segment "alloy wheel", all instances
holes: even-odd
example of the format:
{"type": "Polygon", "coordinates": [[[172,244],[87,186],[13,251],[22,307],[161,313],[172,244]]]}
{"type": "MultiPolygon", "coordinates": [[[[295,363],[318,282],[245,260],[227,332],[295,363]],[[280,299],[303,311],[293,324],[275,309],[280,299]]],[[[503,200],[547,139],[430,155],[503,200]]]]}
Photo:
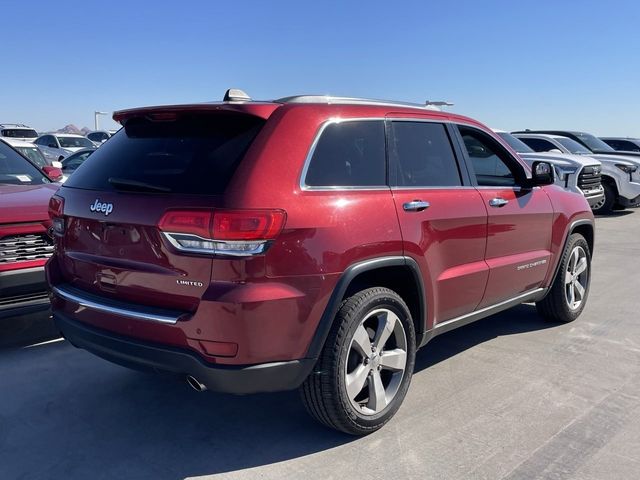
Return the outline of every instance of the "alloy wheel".
{"type": "Polygon", "coordinates": [[[407,364],[407,341],[404,328],[398,316],[392,310],[381,308],[372,311],[365,316],[356,329],[350,344],[346,361],[345,376],[345,384],[348,397],[353,407],[360,413],[364,415],[374,415],[380,413],[390,404],[397,393],[404,377],[407,364]]]}
{"type": "Polygon", "coordinates": [[[583,302],[588,284],[588,264],[587,255],[584,249],[580,246],[576,246],[572,251],[570,255],[565,273],[565,297],[568,305],[571,310],[575,310],[579,308],[583,302]]]}

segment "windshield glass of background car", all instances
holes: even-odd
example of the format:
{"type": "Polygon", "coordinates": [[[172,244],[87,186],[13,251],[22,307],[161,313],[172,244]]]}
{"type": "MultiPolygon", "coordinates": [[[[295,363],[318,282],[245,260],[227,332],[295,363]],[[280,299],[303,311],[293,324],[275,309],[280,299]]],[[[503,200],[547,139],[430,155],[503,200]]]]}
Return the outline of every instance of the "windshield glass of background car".
{"type": "Polygon", "coordinates": [[[615,151],[613,148],[598,138],[592,135],[584,133],[576,133],[575,135],[590,149],[593,151],[615,151]]]}
{"type": "Polygon", "coordinates": [[[563,137],[554,139],[566,148],[573,154],[587,154],[594,153],[579,143],[572,139],[563,137]]]}
{"type": "Polygon", "coordinates": [[[2,129],[2,136],[10,138],[37,138],[38,136],[37,131],[30,129],[2,129]]]}
{"type": "Polygon", "coordinates": [[[530,147],[520,140],[509,133],[505,132],[496,132],[512,149],[518,153],[536,153],[530,147]]]}
{"type": "Polygon", "coordinates": [[[16,150],[26,157],[34,163],[41,168],[47,165],[47,163],[43,155],[38,148],[34,147],[16,147],[16,150]]]}
{"type": "Polygon", "coordinates": [[[90,148],[94,146],[92,142],[88,139],[83,137],[72,137],[58,136],[59,143],[62,148],[90,148]]]}
{"type": "Polygon", "coordinates": [[[34,166],[31,163],[2,142],[0,142],[0,184],[29,185],[49,183],[48,179],[34,166]]]}
{"type": "Polygon", "coordinates": [[[238,164],[265,123],[263,119],[247,115],[221,113],[217,114],[182,115],[177,121],[153,121],[143,118],[135,118],[127,121],[126,126],[86,159],[65,184],[65,187],[112,191],[116,189],[108,180],[112,178],[153,185],[174,193],[201,195],[214,195],[223,193],[238,164]]]}

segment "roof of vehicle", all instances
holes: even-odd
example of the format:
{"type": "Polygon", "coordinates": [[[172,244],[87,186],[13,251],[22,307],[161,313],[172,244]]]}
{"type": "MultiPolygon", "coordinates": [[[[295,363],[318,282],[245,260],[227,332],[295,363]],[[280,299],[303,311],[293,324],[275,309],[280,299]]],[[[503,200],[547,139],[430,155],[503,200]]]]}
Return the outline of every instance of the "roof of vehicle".
{"type": "Polygon", "coordinates": [[[44,136],[46,135],[50,135],[58,137],[66,137],[83,138],[87,138],[83,136],[84,135],[70,133],[52,132],[49,133],[41,134],[39,138],[44,136]]]}
{"type": "MultiPolygon", "coordinates": [[[[442,111],[432,104],[445,102],[428,102],[424,104],[352,97],[342,97],[323,95],[298,95],[267,101],[256,101],[249,99],[232,99],[220,102],[212,102],[189,104],[142,107],[116,111],[113,115],[114,120],[121,123],[133,117],[138,117],[148,115],[159,115],[158,119],[162,119],[162,115],[169,115],[184,111],[199,112],[225,111],[243,113],[265,119],[269,118],[274,111],[284,106],[317,105],[325,105],[350,106],[382,111],[388,111],[390,107],[394,107],[394,112],[401,113],[425,113],[432,114],[437,117],[452,119],[467,123],[479,123],[470,118],[442,111]]],[[[377,112],[371,111],[372,115],[377,112]]]]}
{"type": "Polygon", "coordinates": [[[14,147],[21,147],[25,148],[26,147],[37,148],[37,146],[31,142],[29,142],[21,140],[17,140],[11,137],[0,137],[0,140],[14,147]]]}
{"type": "Polygon", "coordinates": [[[5,123],[0,123],[0,128],[5,128],[22,129],[26,129],[33,130],[32,128],[28,126],[23,124],[5,123]]]}
{"type": "Polygon", "coordinates": [[[557,134],[549,133],[542,133],[530,131],[525,132],[521,132],[515,131],[516,132],[511,132],[514,136],[518,137],[523,136],[532,137],[536,137],[553,139],[570,138],[565,136],[557,134]]]}
{"type": "Polygon", "coordinates": [[[605,140],[625,140],[636,141],[640,141],[640,138],[632,137],[609,137],[605,136],[603,137],[599,137],[600,139],[605,140]]]}

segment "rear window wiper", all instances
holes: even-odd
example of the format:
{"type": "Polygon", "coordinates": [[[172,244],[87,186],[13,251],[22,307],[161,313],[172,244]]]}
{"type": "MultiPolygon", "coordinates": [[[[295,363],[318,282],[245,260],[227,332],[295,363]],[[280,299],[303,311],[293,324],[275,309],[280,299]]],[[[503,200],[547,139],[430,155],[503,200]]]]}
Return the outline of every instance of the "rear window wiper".
{"type": "Polygon", "coordinates": [[[167,193],[171,191],[171,189],[163,186],[151,184],[130,179],[110,177],[108,180],[109,183],[118,189],[124,190],[135,191],[163,192],[167,193]]]}

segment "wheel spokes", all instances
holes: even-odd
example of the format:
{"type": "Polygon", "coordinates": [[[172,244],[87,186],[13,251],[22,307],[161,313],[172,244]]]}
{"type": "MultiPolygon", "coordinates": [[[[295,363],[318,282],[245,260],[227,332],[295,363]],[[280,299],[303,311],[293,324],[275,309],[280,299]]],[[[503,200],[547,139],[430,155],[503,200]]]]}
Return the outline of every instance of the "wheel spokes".
{"type": "Polygon", "coordinates": [[[579,260],[574,273],[579,275],[580,274],[584,272],[587,268],[587,261],[586,257],[584,257],[579,260]]]}
{"type": "Polygon", "coordinates": [[[574,287],[580,297],[580,300],[584,299],[585,289],[577,280],[574,284],[574,287]]]}
{"type": "Polygon", "coordinates": [[[347,393],[350,399],[354,400],[357,395],[362,391],[369,375],[370,369],[366,366],[360,363],[353,372],[347,374],[346,379],[346,385],[347,393]]]}
{"type": "Polygon", "coordinates": [[[394,313],[387,310],[381,313],[378,318],[378,327],[373,342],[373,346],[378,350],[382,350],[384,346],[393,332],[399,319],[394,313]]]}
{"type": "Polygon", "coordinates": [[[360,325],[354,334],[353,341],[353,345],[360,355],[364,357],[368,357],[371,353],[371,343],[368,332],[363,325],[360,325]]]}
{"type": "Polygon", "coordinates": [[[375,370],[372,371],[369,383],[369,400],[366,407],[376,412],[379,411],[386,407],[387,403],[385,389],[379,372],[375,370]]]}
{"type": "Polygon", "coordinates": [[[407,356],[406,352],[401,349],[397,348],[392,350],[384,351],[380,354],[380,366],[384,369],[395,371],[401,371],[405,369],[407,356]]]}

